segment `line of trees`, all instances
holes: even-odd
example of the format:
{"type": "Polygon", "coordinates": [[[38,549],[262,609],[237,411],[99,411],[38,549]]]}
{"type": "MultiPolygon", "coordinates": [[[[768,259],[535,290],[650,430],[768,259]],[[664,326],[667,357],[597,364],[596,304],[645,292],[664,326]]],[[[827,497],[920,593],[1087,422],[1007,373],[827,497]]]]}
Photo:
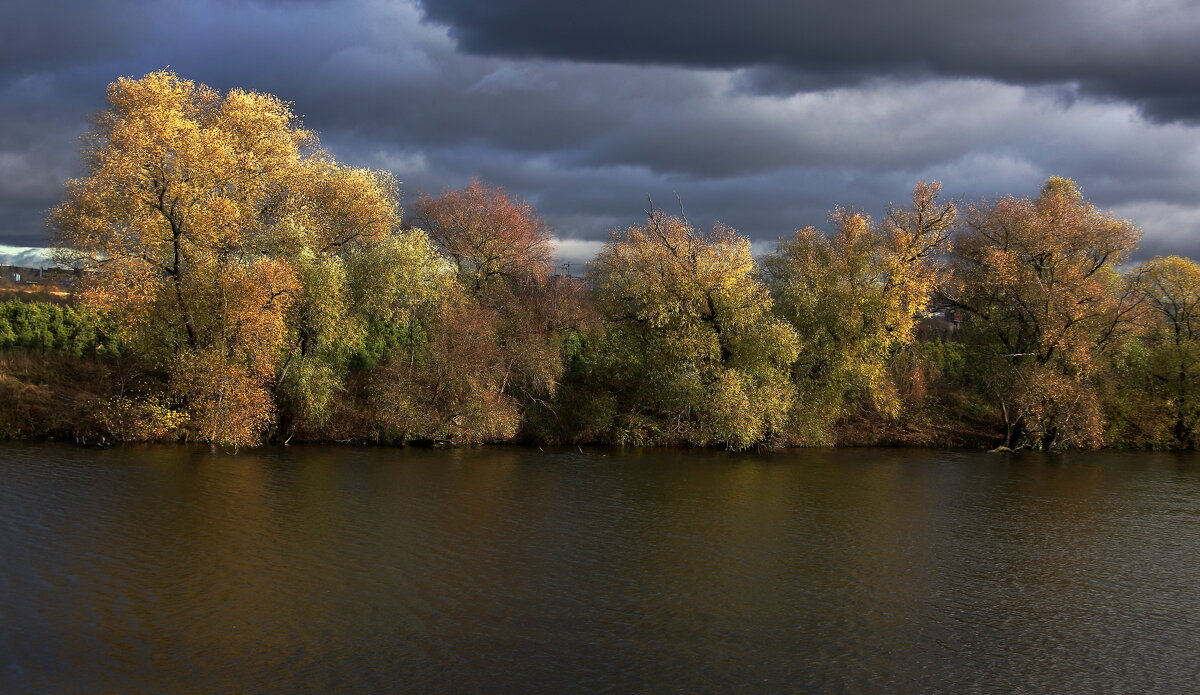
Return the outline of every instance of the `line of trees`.
{"type": "MultiPolygon", "coordinates": [[[[269,95],[240,90],[221,93],[164,71],[110,85],[108,103],[85,139],[86,177],[72,181],[50,220],[62,263],[84,270],[75,308],[0,308],[1,390],[21,389],[27,404],[35,370],[16,374],[11,355],[36,348],[90,364],[87,400],[70,434],[84,441],[190,440],[237,448],[270,439],[404,443],[514,441],[729,447],[889,443],[1053,448],[1106,446],[1195,447],[1200,413],[1200,267],[1178,256],[1129,265],[1139,234],[1134,225],[1095,208],[1069,179],[1050,178],[1035,198],[1009,197],[962,206],[940,199],[938,183],[918,183],[910,203],[875,220],[857,211],[835,209],[829,230],[802,228],[757,260],[747,239],[725,225],[699,231],[686,220],[651,208],[644,223],[614,232],[581,280],[553,274],[553,235],[531,206],[479,181],[437,197],[421,196],[404,219],[391,175],[338,164],[299,123],[289,104],[269,95]],[[962,320],[949,324],[929,318],[933,308],[946,308],[962,320]],[[39,332],[37,321],[66,326],[39,332]]],[[[12,424],[31,420],[0,405],[0,433],[37,434],[12,424]]]]}

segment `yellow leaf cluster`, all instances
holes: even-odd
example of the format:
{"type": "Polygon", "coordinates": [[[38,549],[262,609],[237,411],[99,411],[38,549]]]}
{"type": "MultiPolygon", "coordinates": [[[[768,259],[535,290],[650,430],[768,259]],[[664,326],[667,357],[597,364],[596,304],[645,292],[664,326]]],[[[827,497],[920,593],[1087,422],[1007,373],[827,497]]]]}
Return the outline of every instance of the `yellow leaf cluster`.
{"type": "MultiPolygon", "coordinates": [[[[242,444],[250,442],[270,420],[270,399],[260,395],[289,353],[313,348],[312,336],[335,336],[331,318],[346,308],[350,289],[332,287],[315,302],[316,292],[303,293],[301,279],[313,280],[316,268],[331,272],[391,237],[399,225],[398,190],[391,174],[341,166],[320,149],[315,134],[301,126],[290,105],[271,95],[235,89],[225,94],[161,70],[139,79],[123,78],[108,87],[108,109],[99,115],[85,142],[86,177],[68,182],[66,199],[51,214],[61,260],[87,271],[83,301],[111,316],[128,341],[163,366],[187,372],[176,380],[178,393],[188,405],[208,440],[242,444]],[[203,387],[201,375],[226,384],[241,384],[258,396],[232,397],[231,387],[203,387]],[[233,415],[235,407],[255,410],[233,415]]],[[[355,330],[340,331],[352,342],[355,330]]]]}

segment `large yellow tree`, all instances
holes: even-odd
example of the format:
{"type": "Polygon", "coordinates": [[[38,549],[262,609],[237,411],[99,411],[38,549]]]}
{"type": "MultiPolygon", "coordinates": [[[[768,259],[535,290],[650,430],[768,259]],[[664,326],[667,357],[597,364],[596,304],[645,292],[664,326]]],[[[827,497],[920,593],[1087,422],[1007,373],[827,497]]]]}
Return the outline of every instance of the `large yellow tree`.
{"type": "Polygon", "coordinates": [[[282,361],[291,353],[313,354],[318,337],[339,334],[319,325],[323,314],[314,302],[340,302],[341,292],[305,292],[305,276],[333,271],[365,246],[384,239],[398,227],[397,187],[389,174],[341,166],[319,147],[315,134],[301,126],[289,104],[271,95],[236,89],[223,93],[162,70],[139,79],[123,78],[108,86],[108,108],[99,115],[84,142],[85,177],[68,182],[66,196],[50,217],[64,261],[90,269],[83,301],[115,317],[127,341],[167,374],[170,391],[183,403],[190,418],[190,434],[214,444],[243,445],[255,443],[273,420],[273,391],[282,361]]]}

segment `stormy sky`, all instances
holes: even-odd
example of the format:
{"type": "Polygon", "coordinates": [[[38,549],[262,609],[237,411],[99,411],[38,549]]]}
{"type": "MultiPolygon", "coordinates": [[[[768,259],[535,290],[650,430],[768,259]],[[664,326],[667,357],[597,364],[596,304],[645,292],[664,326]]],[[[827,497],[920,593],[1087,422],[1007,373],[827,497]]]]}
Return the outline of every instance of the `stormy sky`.
{"type": "Polygon", "coordinates": [[[407,200],[481,177],[533,202],[561,236],[563,258],[583,259],[610,228],[638,222],[649,196],[672,211],[678,194],[691,221],[702,226],[719,219],[766,245],[800,226],[823,223],[835,204],[881,213],[889,203],[902,204],[916,180],[939,179],[950,198],[1033,194],[1048,175],[1070,175],[1098,205],[1137,222],[1145,232],[1141,257],[1159,253],[1200,254],[1200,6],[1193,0],[807,0],[657,0],[586,2],[555,0],[7,0],[0,4],[0,246],[41,246],[46,209],[59,199],[64,179],[79,175],[78,138],[110,81],[169,66],[186,77],[224,89],[237,86],[271,92],[291,101],[340,161],[396,172],[407,200]]]}

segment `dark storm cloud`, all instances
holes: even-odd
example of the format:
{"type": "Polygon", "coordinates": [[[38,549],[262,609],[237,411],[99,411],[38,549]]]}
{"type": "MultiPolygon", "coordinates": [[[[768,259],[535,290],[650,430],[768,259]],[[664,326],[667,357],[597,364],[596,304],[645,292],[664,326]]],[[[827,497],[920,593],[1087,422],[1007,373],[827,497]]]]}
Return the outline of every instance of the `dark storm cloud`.
{"type": "Polygon", "coordinates": [[[86,89],[66,76],[38,73],[0,83],[0,244],[31,246],[43,244],[43,221],[47,208],[55,203],[61,194],[63,181],[78,172],[77,140],[85,125],[85,119],[103,93],[103,84],[86,89]]]}
{"type": "Polygon", "coordinates": [[[130,46],[129,35],[137,30],[136,18],[145,14],[148,3],[113,0],[64,0],[52,2],[28,2],[16,0],[0,4],[0,79],[13,79],[21,76],[93,61],[108,61],[125,52],[130,46]]]}
{"type": "Polygon", "coordinates": [[[1012,84],[1078,83],[1090,93],[1133,101],[1155,119],[1200,118],[1200,7],[1192,0],[980,0],[856,0],[789,2],[774,0],[611,0],[607,2],[562,2],[558,0],[508,0],[494,3],[475,0],[420,0],[431,20],[446,24],[462,48],[480,54],[634,64],[654,63],[730,69],[750,68],[742,82],[748,88],[781,94],[855,83],[867,77],[929,75],[988,78],[1012,84]]]}
{"type": "Polygon", "coordinates": [[[653,2],[628,11],[619,4],[556,3],[534,25],[504,27],[538,8],[528,3],[428,4],[433,22],[414,3],[385,0],[182,0],[58,3],[11,0],[0,5],[0,245],[35,246],[43,243],[42,219],[67,177],[79,174],[78,137],[111,80],[170,66],[183,76],[223,89],[246,86],[290,99],[331,152],[343,162],[395,171],[408,206],[419,192],[462,186],[475,174],[532,201],[565,240],[559,253],[577,261],[588,255],[609,229],[638,222],[650,194],[658,205],[675,211],[678,193],[692,222],[703,227],[718,219],[753,237],[759,248],[800,226],[824,223],[829,209],[840,203],[880,214],[888,203],[902,204],[917,179],[942,179],[951,198],[1032,194],[1051,173],[1076,177],[1096,202],[1144,225],[1149,249],[1200,252],[1200,128],[1189,123],[1148,120],[1136,105],[1164,99],[1193,73],[1179,70],[1144,79],[1139,93],[1098,90],[1100,75],[1118,75],[1123,60],[1134,74],[1160,53],[1169,67],[1180,50],[1173,36],[1189,27],[1186,14],[1166,23],[1152,2],[1136,21],[1119,7],[1082,19],[1072,3],[1043,12],[1047,27],[1008,47],[965,28],[970,17],[1012,30],[1031,21],[1029,6],[980,14],[979,3],[959,3],[924,21],[878,9],[893,29],[927,45],[900,46],[872,21],[841,37],[821,36],[846,22],[806,28],[809,47],[789,46],[797,30],[787,14],[771,15],[754,0],[739,17],[696,3],[672,16],[653,2]],[[1129,30],[1107,56],[1074,36],[1099,36],[1122,20],[1129,30]],[[947,56],[965,56],[956,71],[946,67],[947,56]],[[726,23],[721,40],[711,34],[726,23]]]}

